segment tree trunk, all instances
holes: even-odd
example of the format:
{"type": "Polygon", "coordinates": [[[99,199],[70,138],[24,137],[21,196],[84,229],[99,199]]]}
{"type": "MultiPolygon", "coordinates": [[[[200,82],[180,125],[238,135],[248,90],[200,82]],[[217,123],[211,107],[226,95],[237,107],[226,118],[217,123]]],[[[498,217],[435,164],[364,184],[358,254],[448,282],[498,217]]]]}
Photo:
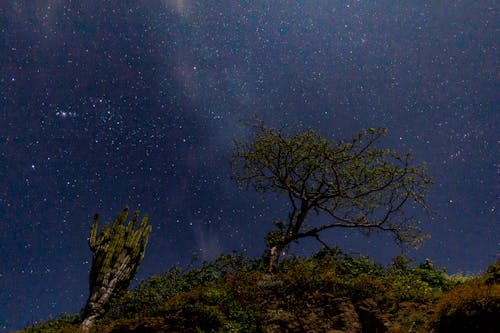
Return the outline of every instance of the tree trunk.
{"type": "Polygon", "coordinates": [[[80,324],[79,331],[78,333],[89,333],[93,327],[97,318],[97,316],[88,316],[90,317],[86,317],[82,323],[80,324]]]}
{"type": "MultiPolygon", "coordinates": [[[[118,272],[113,278],[106,278],[105,280],[110,282],[106,285],[94,286],[90,293],[84,312],[83,317],[83,321],[80,327],[83,332],[89,332],[93,325],[96,319],[106,312],[105,306],[108,304],[113,293],[117,291],[117,285],[120,279],[122,272],[118,272]]],[[[108,272],[108,277],[110,274],[108,272]]]]}
{"type": "Polygon", "coordinates": [[[294,209],[293,213],[289,216],[289,220],[288,229],[286,233],[281,240],[281,241],[271,247],[268,252],[268,273],[273,273],[276,271],[280,256],[283,251],[292,241],[296,240],[300,230],[308,214],[310,207],[306,200],[302,200],[300,210],[294,209]]]}
{"type": "Polygon", "coordinates": [[[269,249],[268,258],[268,273],[273,273],[276,271],[280,255],[282,251],[282,247],[277,245],[275,245],[269,249]]]}

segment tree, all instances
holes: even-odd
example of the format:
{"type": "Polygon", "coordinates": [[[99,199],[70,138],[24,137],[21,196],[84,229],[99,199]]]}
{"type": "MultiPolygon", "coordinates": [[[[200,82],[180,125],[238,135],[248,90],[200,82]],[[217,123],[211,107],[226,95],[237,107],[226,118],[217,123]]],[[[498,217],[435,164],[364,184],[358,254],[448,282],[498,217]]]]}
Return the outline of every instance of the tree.
{"type": "Polygon", "coordinates": [[[284,130],[267,127],[257,119],[252,125],[253,135],[249,140],[235,140],[232,161],[233,176],[239,184],[247,187],[252,185],[257,192],[277,192],[287,195],[290,206],[290,211],[286,220],[274,222],[276,229],[266,235],[269,271],[274,271],[283,250],[293,242],[305,237],[314,237],[324,245],[319,236],[322,231],[334,228],[357,228],[367,232],[376,231],[388,232],[393,234],[397,242],[410,244],[416,247],[424,237],[415,219],[406,217],[404,209],[407,205],[426,207],[424,199],[431,181],[423,165],[413,165],[411,153],[401,155],[390,149],[376,148],[377,141],[388,132],[383,128],[372,128],[360,131],[349,141],[331,142],[313,129],[288,135],[284,130]],[[306,224],[306,220],[312,212],[328,216],[328,223],[306,224]]]}
{"type": "Polygon", "coordinates": [[[104,313],[112,295],[120,291],[127,289],[143,258],[151,229],[151,225],[147,225],[148,219],[147,215],[143,217],[139,226],[136,231],[136,226],[139,219],[139,211],[135,212],[131,221],[126,225],[128,213],[127,207],[116,218],[110,228],[106,222],[97,237],[98,221],[98,215],[95,214],[90,233],[89,246],[94,253],[89,278],[89,285],[90,293],[83,314],[83,321],[81,325],[81,331],[88,332],[94,324],[96,319],[104,313]]]}

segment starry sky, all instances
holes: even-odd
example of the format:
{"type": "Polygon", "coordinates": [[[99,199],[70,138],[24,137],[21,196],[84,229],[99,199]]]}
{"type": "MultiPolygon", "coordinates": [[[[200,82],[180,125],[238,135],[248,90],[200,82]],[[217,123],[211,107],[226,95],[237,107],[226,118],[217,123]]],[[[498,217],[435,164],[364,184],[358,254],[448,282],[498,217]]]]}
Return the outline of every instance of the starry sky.
{"type": "MultiPolygon", "coordinates": [[[[330,0],[250,1],[130,0],[86,1],[56,0],[8,1],[0,5],[0,332],[19,329],[38,320],[80,311],[86,301],[91,254],[86,243],[92,216],[96,212],[109,221],[127,205],[148,214],[153,228],[145,258],[134,283],[177,265],[186,266],[195,251],[205,260],[234,250],[255,257],[264,251],[263,237],[274,219],[287,217],[286,198],[239,189],[229,175],[232,139],[249,135],[242,122],[256,115],[272,127],[296,123],[303,129],[313,127],[332,140],[347,139],[364,127],[386,127],[390,130],[382,145],[403,152],[412,151],[417,161],[426,162],[435,182],[428,199],[430,210],[420,215],[425,229],[432,236],[419,251],[409,253],[418,260],[429,258],[450,272],[478,273],[497,259],[500,251],[499,80],[499,8],[497,0],[427,1],[344,1],[330,0]]],[[[362,253],[383,264],[402,251],[388,236],[377,235],[367,238],[355,232],[333,230],[322,237],[331,245],[337,245],[349,253],[362,253]]],[[[292,247],[292,253],[306,254],[319,248],[319,244],[307,239],[292,247]]]]}

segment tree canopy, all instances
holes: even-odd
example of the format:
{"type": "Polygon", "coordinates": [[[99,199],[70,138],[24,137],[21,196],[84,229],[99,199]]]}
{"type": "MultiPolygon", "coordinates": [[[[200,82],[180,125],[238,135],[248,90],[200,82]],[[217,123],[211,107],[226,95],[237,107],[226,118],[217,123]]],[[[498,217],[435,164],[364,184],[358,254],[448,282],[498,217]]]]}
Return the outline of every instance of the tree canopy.
{"type": "Polygon", "coordinates": [[[419,221],[405,214],[405,208],[409,206],[426,208],[425,197],[432,182],[424,166],[414,164],[410,153],[400,154],[391,149],[384,149],[377,147],[378,142],[388,131],[384,128],[368,128],[357,133],[348,141],[336,141],[329,140],[315,130],[298,131],[294,133],[288,133],[283,129],[269,128],[258,120],[252,125],[253,135],[249,140],[235,140],[232,161],[233,176],[241,186],[251,186],[259,192],[281,192],[289,198],[290,211],[286,220],[275,222],[276,228],[267,235],[267,243],[270,253],[271,267],[276,264],[280,252],[293,241],[306,237],[314,237],[321,241],[319,235],[322,231],[333,228],[357,228],[366,231],[380,231],[392,233],[398,243],[408,243],[416,247],[425,238],[419,226],[419,221]],[[311,212],[328,216],[330,220],[326,223],[304,223],[311,212]]]}

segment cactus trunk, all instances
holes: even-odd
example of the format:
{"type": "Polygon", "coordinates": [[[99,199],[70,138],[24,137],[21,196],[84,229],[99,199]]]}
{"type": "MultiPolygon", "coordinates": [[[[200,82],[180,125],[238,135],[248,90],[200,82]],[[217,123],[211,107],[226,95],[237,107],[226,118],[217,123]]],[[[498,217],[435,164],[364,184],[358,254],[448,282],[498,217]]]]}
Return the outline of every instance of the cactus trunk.
{"type": "Polygon", "coordinates": [[[143,218],[138,229],[135,230],[139,217],[139,212],[135,212],[131,222],[127,226],[126,221],[128,214],[128,208],[125,208],[122,213],[118,215],[110,228],[106,223],[97,236],[98,222],[98,214],[94,216],[89,239],[89,246],[93,253],[93,259],[89,277],[89,289],[90,293],[83,314],[83,320],[79,330],[83,332],[90,332],[97,318],[103,315],[111,298],[114,293],[127,289],[143,258],[149,235],[152,226],[147,225],[148,217],[143,218]]]}

